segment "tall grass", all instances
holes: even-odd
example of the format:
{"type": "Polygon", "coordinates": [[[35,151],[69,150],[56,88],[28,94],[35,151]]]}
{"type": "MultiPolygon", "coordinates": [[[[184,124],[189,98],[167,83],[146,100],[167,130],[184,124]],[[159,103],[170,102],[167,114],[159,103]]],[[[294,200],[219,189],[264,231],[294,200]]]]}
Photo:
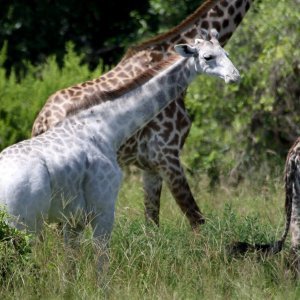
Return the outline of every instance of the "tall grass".
{"type": "Polygon", "coordinates": [[[266,180],[264,184],[254,186],[245,183],[237,189],[224,187],[209,193],[204,184],[199,185],[194,181],[193,189],[198,192],[198,202],[205,214],[207,222],[198,232],[192,232],[186,220],[182,215],[168,191],[163,191],[160,228],[144,225],[142,193],[138,176],[125,181],[119,196],[116,212],[116,219],[109,252],[110,266],[107,272],[101,276],[97,276],[92,244],[88,228],[78,249],[73,249],[64,245],[61,233],[55,226],[46,226],[43,235],[43,239],[36,240],[31,247],[31,252],[21,264],[18,258],[0,281],[0,299],[31,299],[36,298],[55,299],[173,299],[297,299],[300,295],[300,288],[289,270],[286,262],[289,256],[289,241],[283,252],[272,257],[258,259],[257,254],[241,258],[230,256],[226,247],[232,242],[238,240],[262,242],[268,242],[279,236],[283,227],[283,193],[280,181],[266,180]]]}

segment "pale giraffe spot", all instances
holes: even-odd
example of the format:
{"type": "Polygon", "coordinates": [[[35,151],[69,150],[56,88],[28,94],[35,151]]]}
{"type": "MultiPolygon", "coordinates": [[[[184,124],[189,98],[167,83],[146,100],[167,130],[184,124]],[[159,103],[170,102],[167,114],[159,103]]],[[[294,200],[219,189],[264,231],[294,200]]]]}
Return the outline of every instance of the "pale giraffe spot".
{"type": "Polygon", "coordinates": [[[63,102],[64,101],[63,98],[58,95],[56,95],[53,100],[55,103],[59,104],[63,102]]]}
{"type": "Polygon", "coordinates": [[[115,72],[111,71],[107,73],[107,77],[110,78],[116,77],[115,76],[115,72]]]}

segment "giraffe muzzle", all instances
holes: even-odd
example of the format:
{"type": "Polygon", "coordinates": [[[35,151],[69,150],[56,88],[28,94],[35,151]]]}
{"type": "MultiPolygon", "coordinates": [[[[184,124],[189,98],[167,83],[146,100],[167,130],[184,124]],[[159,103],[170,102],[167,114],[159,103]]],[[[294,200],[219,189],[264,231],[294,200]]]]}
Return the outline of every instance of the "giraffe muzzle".
{"type": "Polygon", "coordinates": [[[236,70],[235,70],[231,73],[233,74],[227,75],[225,77],[225,81],[227,84],[234,83],[238,83],[241,79],[241,77],[238,71],[236,70]]]}

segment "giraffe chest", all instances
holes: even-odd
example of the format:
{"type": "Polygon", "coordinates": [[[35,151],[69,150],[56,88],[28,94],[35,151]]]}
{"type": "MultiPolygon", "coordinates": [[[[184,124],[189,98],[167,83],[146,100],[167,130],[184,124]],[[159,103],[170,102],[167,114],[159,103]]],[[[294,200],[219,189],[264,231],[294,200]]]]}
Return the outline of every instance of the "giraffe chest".
{"type": "Polygon", "coordinates": [[[165,156],[170,151],[176,151],[179,153],[188,134],[191,124],[190,119],[184,107],[183,99],[184,95],[175,101],[174,101],[146,125],[140,129],[122,145],[118,152],[118,161],[121,166],[125,166],[133,164],[142,169],[155,169],[161,162],[161,158],[165,156]]]}

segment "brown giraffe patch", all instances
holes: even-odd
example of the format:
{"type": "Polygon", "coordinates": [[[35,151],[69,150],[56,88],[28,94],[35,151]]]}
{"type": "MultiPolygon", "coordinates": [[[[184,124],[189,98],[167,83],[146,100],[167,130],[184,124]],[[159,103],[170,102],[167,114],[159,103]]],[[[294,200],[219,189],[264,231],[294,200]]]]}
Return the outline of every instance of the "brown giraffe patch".
{"type": "Polygon", "coordinates": [[[241,6],[243,2],[243,0],[240,0],[236,1],[235,5],[236,9],[239,9],[241,6]]]}
{"type": "Polygon", "coordinates": [[[245,8],[246,12],[249,10],[250,6],[249,2],[247,3],[245,8]]]}
{"type": "Polygon", "coordinates": [[[194,38],[192,37],[196,36],[197,32],[196,28],[193,29],[187,32],[184,36],[188,38],[194,38]]]}
{"type": "Polygon", "coordinates": [[[201,24],[201,27],[205,29],[208,29],[209,27],[209,23],[207,21],[203,21],[201,24]]]}
{"type": "Polygon", "coordinates": [[[228,1],[224,0],[222,0],[220,4],[224,7],[227,7],[229,5],[228,1]]]}
{"type": "Polygon", "coordinates": [[[101,86],[102,86],[104,90],[109,90],[110,87],[108,83],[107,82],[103,82],[101,86]]]}
{"type": "Polygon", "coordinates": [[[222,24],[223,28],[227,28],[229,25],[229,21],[230,20],[226,19],[225,20],[224,19],[222,24]]]}
{"type": "Polygon", "coordinates": [[[242,19],[242,17],[241,13],[239,13],[235,16],[234,21],[234,22],[236,25],[240,23],[242,19]]]}
{"type": "Polygon", "coordinates": [[[120,72],[118,76],[118,77],[123,78],[128,78],[128,77],[127,73],[123,72],[120,72]]]}
{"type": "Polygon", "coordinates": [[[233,6],[231,5],[228,10],[229,15],[231,15],[232,16],[235,12],[235,10],[233,6]]]}
{"type": "Polygon", "coordinates": [[[154,52],[150,54],[150,58],[151,56],[152,61],[158,61],[162,60],[163,56],[163,54],[159,52],[154,52]]]}
{"type": "Polygon", "coordinates": [[[127,72],[128,72],[132,71],[133,67],[131,64],[129,65],[127,65],[124,70],[127,72]]]}
{"type": "Polygon", "coordinates": [[[170,144],[174,145],[179,144],[179,142],[180,138],[178,134],[176,133],[172,139],[170,143],[170,144]]]}
{"type": "Polygon", "coordinates": [[[173,37],[171,40],[170,38],[170,43],[173,44],[177,43],[177,41],[179,37],[177,36],[173,37]]]}
{"type": "Polygon", "coordinates": [[[219,32],[221,28],[221,26],[219,22],[218,21],[214,21],[212,24],[213,29],[214,28],[219,32]]]}
{"type": "Polygon", "coordinates": [[[94,91],[95,90],[91,87],[87,87],[89,88],[85,88],[84,91],[86,93],[90,93],[91,95],[94,91]]]}
{"type": "Polygon", "coordinates": [[[210,17],[222,17],[224,14],[222,10],[217,6],[219,5],[216,5],[213,10],[210,14],[210,17]]]}
{"type": "Polygon", "coordinates": [[[115,72],[111,71],[112,72],[107,73],[107,77],[110,78],[114,77],[115,76],[115,72]]]}

